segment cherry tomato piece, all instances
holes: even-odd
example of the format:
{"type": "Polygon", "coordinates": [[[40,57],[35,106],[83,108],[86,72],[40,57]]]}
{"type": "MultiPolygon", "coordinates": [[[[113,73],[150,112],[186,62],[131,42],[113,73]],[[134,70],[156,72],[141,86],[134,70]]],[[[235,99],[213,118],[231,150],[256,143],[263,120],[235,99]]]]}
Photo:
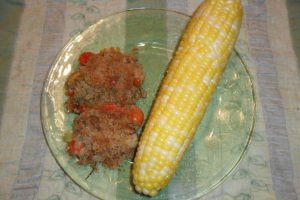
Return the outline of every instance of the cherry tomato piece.
{"type": "Polygon", "coordinates": [[[88,61],[93,54],[94,56],[94,53],[90,52],[83,52],[79,57],[79,63],[82,65],[87,65],[88,61]]]}
{"type": "Polygon", "coordinates": [[[137,87],[140,87],[142,84],[142,80],[137,78],[136,77],[133,81],[133,85],[137,87]]]}
{"type": "Polygon", "coordinates": [[[101,103],[100,109],[105,112],[115,112],[119,110],[120,108],[117,104],[113,103],[103,103],[102,105],[101,103]]]}
{"type": "Polygon", "coordinates": [[[69,154],[73,156],[78,155],[79,155],[80,151],[84,148],[84,144],[81,142],[77,142],[74,140],[72,140],[67,144],[67,148],[66,149],[69,154]]]}
{"type": "Polygon", "coordinates": [[[139,127],[141,126],[144,120],[144,114],[142,110],[138,107],[137,106],[133,106],[130,110],[129,113],[130,111],[130,116],[131,122],[135,125],[139,127]]]}
{"type": "Polygon", "coordinates": [[[67,91],[67,95],[70,97],[72,97],[76,94],[75,93],[74,89],[69,89],[67,91]]]}
{"type": "Polygon", "coordinates": [[[81,113],[87,110],[88,106],[85,104],[83,103],[79,105],[79,112],[81,113]]]}

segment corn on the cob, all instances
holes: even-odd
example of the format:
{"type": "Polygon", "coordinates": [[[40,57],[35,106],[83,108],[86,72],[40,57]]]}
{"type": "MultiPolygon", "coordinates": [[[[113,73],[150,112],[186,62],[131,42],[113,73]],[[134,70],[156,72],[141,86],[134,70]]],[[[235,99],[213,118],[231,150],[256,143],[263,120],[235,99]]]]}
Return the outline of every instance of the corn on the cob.
{"type": "Polygon", "coordinates": [[[160,89],[146,125],[141,137],[133,166],[133,182],[137,191],[148,195],[153,196],[169,182],[178,164],[182,158],[194,135],[195,131],[201,120],[227,63],[238,35],[241,23],[243,12],[242,6],[240,0],[205,0],[195,12],[190,20],[182,37],[177,50],[168,68],[166,76],[160,89]]]}

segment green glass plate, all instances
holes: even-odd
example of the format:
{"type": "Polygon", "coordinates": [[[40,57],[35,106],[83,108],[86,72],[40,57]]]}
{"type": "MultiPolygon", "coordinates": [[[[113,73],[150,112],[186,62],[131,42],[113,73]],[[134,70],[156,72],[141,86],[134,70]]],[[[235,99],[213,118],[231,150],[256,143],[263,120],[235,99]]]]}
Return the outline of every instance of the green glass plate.
{"type": "MultiPolygon", "coordinates": [[[[138,102],[147,116],[165,70],[189,17],[176,12],[164,10],[143,9],[141,10],[132,10],[105,17],[82,32],[73,37],[60,52],[53,64],[45,81],[41,100],[42,122],[46,139],[53,155],[63,170],[80,186],[92,194],[102,199],[149,199],[134,192],[131,182],[130,168],[132,163],[128,161],[124,162],[118,170],[110,170],[98,165],[98,170],[86,178],[92,169],[88,166],[77,165],[75,160],[68,156],[65,151],[65,143],[63,139],[64,134],[72,131],[72,123],[75,115],[67,113],[63,105],[66,100],[64,93],[64,85],[68,76],[78,65],[77,58],[82,51],[92,51],[96,52],[105,47],[120,47],[122,51],[129,51],[137,46],[138,50],[139,63],[143,64],[146,75],[146,79],[143,86],[148,94],[147,98],[138,102]]],[[[150,199],[195,199],[204,195],[216,187],[224,180],[240,161],[250,141],[255,117],[255,103],[252,82],[246,67],[237,52],[233,52],[232,56],[205,116],[199,127],[192,143],[179,167],[168,186],[161,191],[157,196],[150,199]]]]}

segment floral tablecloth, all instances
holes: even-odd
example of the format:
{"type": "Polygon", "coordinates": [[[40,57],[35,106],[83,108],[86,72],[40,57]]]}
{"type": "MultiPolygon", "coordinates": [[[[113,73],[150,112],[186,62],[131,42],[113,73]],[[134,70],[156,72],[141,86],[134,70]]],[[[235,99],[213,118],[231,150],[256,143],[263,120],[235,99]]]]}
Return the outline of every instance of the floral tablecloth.
{"type": "MultiPolygon", "coordinates": [[[[40,117],[40,100],[43,83],[50,66],[58,52],[71,37],[98,20],[103,16],[133,8],[151,7],[175,10],[190,15],[201,2],[200,0],[61,0],[7,0],[0,3],[1,10],[0,31],[1,40],[0,55],[0,130],[0,199],[43,199],[54,200],[97,199],[76,185],[62,170],[56,162],[49,150],[44,137],[40,117]]],[[[300,15],[294,15],[299,8],[300,1],[270,0],[242,0],[245,12],[241,33],[236,47],[247,65],[254,83],[257,104],[256,122],[250,146],[240,164],[219,187],[205,195],[202,199],[217,200],[246,200],[251,199],[264,200],[268,199],[289,200],[297,200],[300,196],[300,71],[297,55],[300,45],[297,21],[300,15]]]]}

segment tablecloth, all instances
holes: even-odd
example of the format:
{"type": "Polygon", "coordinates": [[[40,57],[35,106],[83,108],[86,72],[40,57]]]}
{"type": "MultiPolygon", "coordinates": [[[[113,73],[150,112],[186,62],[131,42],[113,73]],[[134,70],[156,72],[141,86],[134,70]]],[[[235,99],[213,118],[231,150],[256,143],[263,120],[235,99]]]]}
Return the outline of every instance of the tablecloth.
{"type": "MultiPolygon", "coordinates": [[[[43,83],[50,66],[58,52],[72,36],[104,16],[133,8],[161,8],[179,11],[190,15],[203,0],[67,0],[8,0],[0,2],[0,41],[0,115],[1,119],[0,134],[0,199],[41,199],[54,200],[97,199],[76,185],[61,169],[51,154],[44,137],[40,119],[40,100],[43,83]]],[[[295,0],[243,0],[245,14],[241,31],[236,47],[249,69],[254,85],[256,100],[256,121],[250,146],[239,165],[222,184],[201,199],[214,200],[247,200],[251,199],[266,200],[276,199],[281,200],[297,200],[300,196],[300,96],[299,63],[297,57],[299,53],[299,6],[300,2],[295,0]]]]}

